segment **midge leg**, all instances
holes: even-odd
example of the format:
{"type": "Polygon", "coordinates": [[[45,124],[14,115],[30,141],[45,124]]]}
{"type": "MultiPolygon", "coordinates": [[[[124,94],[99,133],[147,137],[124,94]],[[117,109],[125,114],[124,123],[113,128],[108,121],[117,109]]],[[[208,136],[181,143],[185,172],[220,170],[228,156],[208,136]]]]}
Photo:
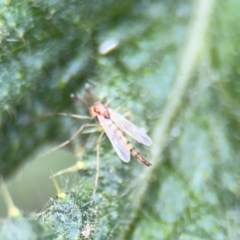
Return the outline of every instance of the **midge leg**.
{"type": "Polygon", "coordinates": [[[131,120],[129,121],[133,121],[133,113],[129,111],[123,114],[124,117],[129,117],[127,118],[131,120]]]}
{"type": "Polygon", "coordinates": [[[65,146],[71,142],[77,135],[81,133],[82,130],[86,127],[91,127],[95,126],[96,127],[100,125],[97,124],[86,124],[82,125],[74,135],[69,139],[61,144],[54,148],[42,155],[42,157],[47,155],[65,146]]]}
{"type": "Polygon", "coordinates": [[[51,177],[55,177],[61,175],[65,173],[74,172],[82,170],[84,166],[84,162],[79,160],[80,161],[75,162],[77,163],[73,165],[68,168],[67,168],[56,173],[51,176],[51,177]]]}
{"type": "Polygon", "coordinates": [[[94,119],[92,117],[88,116],[84,116],[75,114],[61,113],[56,113],[55,115],[65,116],[79,119],[94,119]]]}
{"type": "MultiPolygon", "coordinates": [[[[79,171],[83,169],[84,168],[86,164],[83,161],[79,160],[76,162],[77,163],[73,165],[68,168],[67,168],[52,175],[52,177],[53,177],[64,174],[64,173],[73,172],[79,171]]],[[[96,126],[100,127],[98,126],[100,125],[96,124],[95,129],[94,128],[90,128],[89,130],[83,132],[82,134],[88,134],[92,133],[99,132],[99,130],[100,129],[96,128],[96,126]]]]}
{"type": "Polygon", "coordinates": [[[100,146],[101,140],[105,132],[103,131],[99,136],[96,142],[96,173],[94,187],[92,203],[94,200],[97,188],[99,175],[100,167],[100,158],[99,160],[100,146]]]}
{"type": "Polygon", "coordinates": [[[81,120],[86,119],[93,119],[93,118],[89,116],[85,116],[76,114],[62,113],[53,113],[45,115],[45,117],[54,116],[58,115],[61,116],[65,116],[74,118],[79,119],[83,119],[81,120]]]}

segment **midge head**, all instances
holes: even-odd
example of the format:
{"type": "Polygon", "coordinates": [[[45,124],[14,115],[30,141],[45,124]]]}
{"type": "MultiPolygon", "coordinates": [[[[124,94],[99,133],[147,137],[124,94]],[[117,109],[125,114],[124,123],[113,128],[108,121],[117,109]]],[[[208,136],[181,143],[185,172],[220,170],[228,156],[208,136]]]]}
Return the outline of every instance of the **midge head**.
{"type": "Polygon", "coordinates": [[[70,97],[74,100],[80,103],[84,108],[84,109],[88,115],[89,113],[90,118],[96,118],[100,115],[106,118],[110,118],[110,114],[107,107],[109,103],[110,102],[105,100],[107,99],[102,99],[100,100],[95,93],[94,89],[89,83],[85,84],[83,91],[79,94],[81,95],[75,94],[71,94],[70,97]],[[102,104],[101,101],[102,100],[107,104],[102,104]]]}

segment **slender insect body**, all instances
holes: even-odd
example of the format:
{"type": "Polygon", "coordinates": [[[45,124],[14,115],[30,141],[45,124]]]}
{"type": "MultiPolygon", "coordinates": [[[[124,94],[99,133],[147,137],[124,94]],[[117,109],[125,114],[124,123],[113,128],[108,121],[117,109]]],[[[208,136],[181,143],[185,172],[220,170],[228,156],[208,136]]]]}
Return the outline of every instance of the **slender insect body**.
{"type": "Polygon", "coordinates": [[[151,166],[151,164],[137,151],[135,149],[130,143],[123,135],[122,132],[116,127],[118,126],[121,130],[129,135],[139,142],[147,146],[151,145],[151,140],[149,136],[144,132],[127,120],[122,116],[111,109],[107,107],[101,103],[97,102],[90,108],[89,112],[91,117],[96,119],[101,126],[108,137],[111,143],[118,155],[121,160],[125,162],[129,162],[131,155],[137,159],[140,162],[147,166],[151,166]]]}

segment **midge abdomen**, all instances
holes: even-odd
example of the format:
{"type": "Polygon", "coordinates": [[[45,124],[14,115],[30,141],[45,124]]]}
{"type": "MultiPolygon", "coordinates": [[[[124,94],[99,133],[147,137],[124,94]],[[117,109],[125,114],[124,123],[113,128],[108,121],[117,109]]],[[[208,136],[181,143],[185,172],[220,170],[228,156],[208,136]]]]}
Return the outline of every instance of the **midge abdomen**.
{"type": "Polygon", "coordinates": [[[142,163],[147,166],[151,166],[152,164],[145,159],[142,155],[140,155],[142,154],[137,151],[136,150],[133,146],[132,149],[130,151],[132,156],[136,158],[140,163],[142,163]]]}

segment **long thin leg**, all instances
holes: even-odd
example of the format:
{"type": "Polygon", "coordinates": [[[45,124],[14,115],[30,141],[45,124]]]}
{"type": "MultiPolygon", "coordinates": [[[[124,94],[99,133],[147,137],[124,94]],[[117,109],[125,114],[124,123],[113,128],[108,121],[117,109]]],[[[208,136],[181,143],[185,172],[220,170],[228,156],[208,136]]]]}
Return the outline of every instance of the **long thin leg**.
{"type": "Polygon", "coordinates": [[[66,116],[79,119],[94,119],[92,117],[88,116],[84,116],[75,114],[61,113],[57,113],[53,115],[55,115],[66,116]]]}
{"type": "Polygon", "coordinates": [[[111,101],[112,100],[109,100],[105,103],[103,104],[107,107],[110,105],[111,101]]]}
{"type": "Polygon", "coordinates": [[[63,147],[68,144],[79,134],[80,134],[80,133],[85,127],[100,126],[97,124],[86,124],[82,125],[74,135],[69,139],[61,144],[54,148],[42,155],[40,156],[42,157],[47,155],[63,147]]]}
{"type": "Polygon", "coordinates": [[[100,167],[99,153],[101,140],[104,134],[104,131],[103,131],[98,138],[96,142],[96,172],[95,181],[93,195],[92,199],[93,197],[92,203],[94,200],[97,188],[99,175],[100,167]]]}
{"type": "Polygon", "coordinates": [[[51,177],[55,177],[61,175],[65,173],[74,172],[82,170],[84,167],[84,162],[79,160],[80,161],[75,162],[77,163],[73,165],[54,174],[53,173],[51,177]]]}
{"type": "Polygon", "coordinates": [[[55,115],[64,116],[80,119],[93,119],[93,118],[89,116],[85,116],[76,114],[62,113],[50,113],[52,114],[48,114],[44,115],[44,117],[57,116],[55,115]]]}

